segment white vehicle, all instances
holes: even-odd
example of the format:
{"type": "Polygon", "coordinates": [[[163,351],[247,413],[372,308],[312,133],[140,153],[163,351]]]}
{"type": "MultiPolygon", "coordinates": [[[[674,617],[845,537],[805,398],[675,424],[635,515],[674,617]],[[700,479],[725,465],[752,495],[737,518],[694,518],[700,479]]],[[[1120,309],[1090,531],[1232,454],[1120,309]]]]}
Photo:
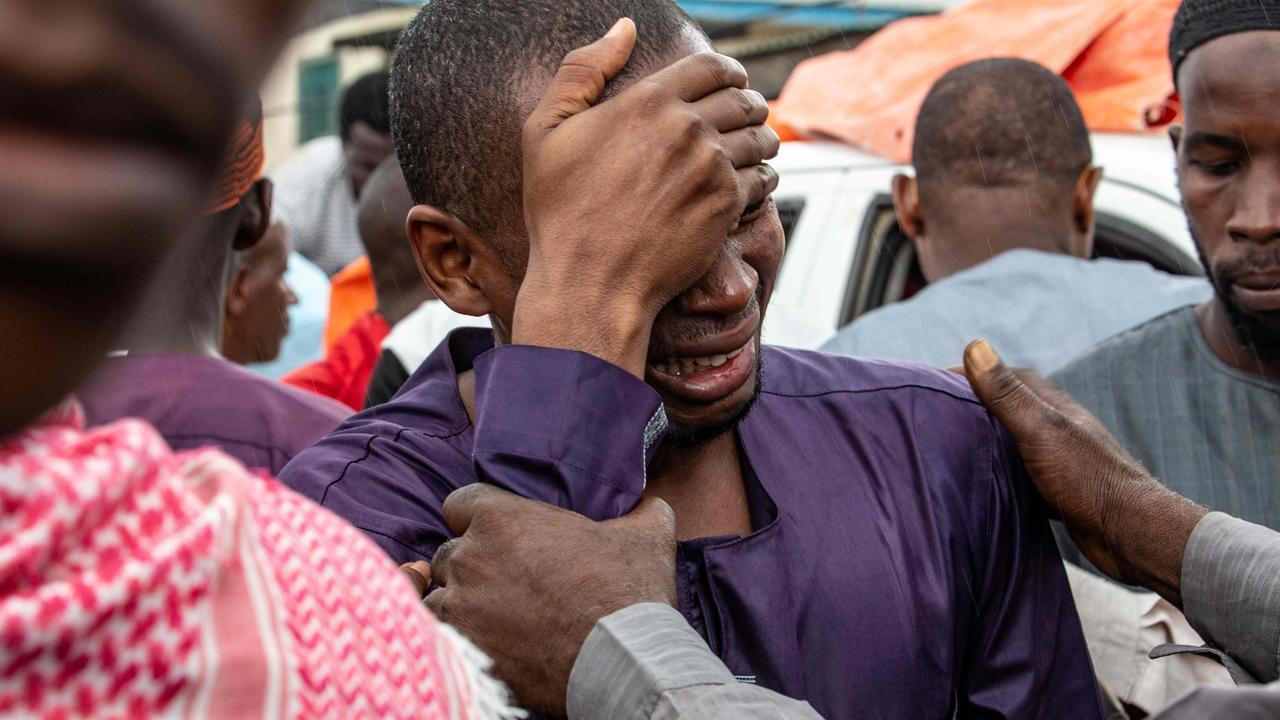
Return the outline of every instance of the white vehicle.
{"type": "MultiPolygon", "coordinates": [[[[787,247],[765,330],[766,343],[813,348],[864,313],[910,296],[924,285],[910,240],[902,233],[896,221],[890,191],[891,177],[910,168],[838,143],[826,142],[785,142],[777,158],[771,162],[781,176],[775,196],[787,238],[787,247]]],[[[1170,141],[1162,135],[1093,135],[1094,162],[1105,170],[1096,198],[1096,255],[1146,261],[1169,273],[1203,275],[1187,226],[1176,185],[1175,158],[1170,141]]]]}

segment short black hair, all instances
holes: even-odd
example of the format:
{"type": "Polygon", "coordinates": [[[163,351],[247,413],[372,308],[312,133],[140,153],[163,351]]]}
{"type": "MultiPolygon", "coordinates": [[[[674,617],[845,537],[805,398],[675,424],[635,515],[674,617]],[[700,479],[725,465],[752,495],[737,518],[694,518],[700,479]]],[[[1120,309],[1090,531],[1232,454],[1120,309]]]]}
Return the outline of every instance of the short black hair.
{"type": "MultiPolygon", "coordinates": [[[[392,129],[396,148],[413,200],[444,209],[481,234],[497,236],[513,228],[511,212],[518,209],[521,196],[521,133],[523,120],[534,107],[520,93],[524,86],[549,76],[567,53],[600,39],[619,18],[630,17],[636,24],[639,36],[629,64],[610,87],[625,83],[677,48],[690,31],[702,33],[673,0],[525,0],[516,4],[505,0],[431,0],[403,30],[391,65],[392,129]]],[[[524,260],[504,257],[521,268],[524,260]]]]}
{"type": "Polygon", "coordinates": [[[958,187],[1029,185],[1048,180],[1055,188],[1065,183],[1073,184],[1093,159],[1086,122],[1068,84],[1059,76],[1041,65],[1021,59],[997,58],[968,63],[946,73],[931,88],[918,115],[913,146],[913,165],[922,183],[944,181],[958,187]]]}
{"type": "Polygon", "coordinates": [[[363,122],[376,132],[385,135],[390,134],[389,89],[389,73],[384,70],[365,75],[353,82],[344,92],[339,109],[339,126],[340,138],[345,144],[349,139],[352,126],[357,122],[363,122]]]}
{"type": "Polygon", "coordinates": [[[1170,32],[1169,51],[1175,86],[1181,64],[1194,49],[1212,40],[1228,35],[1253,31],[1280,30],[1280,10],[1269,1],[1251,0],[1183,0],[1175,16],[1170,32]]]}

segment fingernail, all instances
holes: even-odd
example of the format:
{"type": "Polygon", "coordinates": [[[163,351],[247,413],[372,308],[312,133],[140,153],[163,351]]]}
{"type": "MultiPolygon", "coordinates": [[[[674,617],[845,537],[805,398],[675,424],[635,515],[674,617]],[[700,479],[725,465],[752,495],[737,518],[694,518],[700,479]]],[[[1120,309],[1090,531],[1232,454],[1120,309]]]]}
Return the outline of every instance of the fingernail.
{"type": "Polygon", "coordinates": [[[986,340],[978,340],[970,345],[968,352],[970,361],[974,368],[979,372],[986,372],[992,369],[999,361],[999,357],[986,340]]]}
{"type": "Polygon", "coordinates": [[[624,25],[628,19],[626,18],[622,18],[615,23],[605,36],[607,39],[621,34],[624,25]]]}

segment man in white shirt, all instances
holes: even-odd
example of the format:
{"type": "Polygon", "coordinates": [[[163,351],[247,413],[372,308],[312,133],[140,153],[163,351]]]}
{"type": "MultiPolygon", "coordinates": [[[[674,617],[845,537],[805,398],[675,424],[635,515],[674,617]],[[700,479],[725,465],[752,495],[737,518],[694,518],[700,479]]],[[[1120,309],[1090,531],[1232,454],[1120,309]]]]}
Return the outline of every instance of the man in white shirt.
{"type": "Polygon", "coordinates": [[[270,175],[276,186],[274,200],[278,211],[291,229],[294,248],[331,276],[364,253],[356,223],[358,198],[368,177],[393,151],[388,115],[388,77],[384,70],[357,79],[344,93],[339,112],[340,135],[314,139],[270,175]]]}

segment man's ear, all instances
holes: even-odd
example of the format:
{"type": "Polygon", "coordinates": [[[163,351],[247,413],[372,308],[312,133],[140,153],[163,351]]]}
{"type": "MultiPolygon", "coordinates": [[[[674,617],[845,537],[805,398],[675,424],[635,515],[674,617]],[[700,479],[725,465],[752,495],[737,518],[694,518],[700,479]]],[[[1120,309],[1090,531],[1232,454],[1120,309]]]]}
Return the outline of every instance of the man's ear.
{"type": "Polygon", "coordinates": [[[1172,144],[1173,149],[1176,154],[1180,152],[1180,147],[1183,134],[1183,127],[1180,125],[1171,125],[1168,129],[1168,134],[1172,144]]]}
{"type": "Polygon", "coordinates": [[[244,314],[247,310],[246,295],[247,290],[246,286],[249,276],[249,270],[247,264],[241,260],[237,266],[227,287],[225,302],[225,317],[230,318],[235,318],[244,314]]]}
{"type": "Polygon", "coordinates": [[[1076,255],[1085,259],[1092,258],[1095,215],[1094,201],[1097,190],[1104,174],[1103,169],[1089,164],[1081,173],[1077,180],[1073,195],[1073,215],[1076,229],[1082,240],[1080,247],[1076,247],[1076,255]]]}
{"type": "Polygon", "coordinates": [[[451,309],[461,314],[472,316],[485,316],[493,311],[492,305],[474,278],[476,253],[481,248],[478,236],[452,214],[428,205],[418,205],[411,209],[407,219],[406,232],[423,278],[433,293],[451,309]]]}
{"type": "Polygon", "coordinates": [[[921,212],[918,183],[916,178],[901,173],[894,176],[892,183],[892,195],[898,221],[903,233],[914,241],[918,239],[925,231],[923,218],[921,212]]]}
{"type": "Polygon", "coordinates": [[[270,227],[273,192],[273,186],[271,180],[264,177],[255,182],[249,191],[240,201],[240,220],[233,247],[238,251],[247,250],[260,242],[270,227]]]}

